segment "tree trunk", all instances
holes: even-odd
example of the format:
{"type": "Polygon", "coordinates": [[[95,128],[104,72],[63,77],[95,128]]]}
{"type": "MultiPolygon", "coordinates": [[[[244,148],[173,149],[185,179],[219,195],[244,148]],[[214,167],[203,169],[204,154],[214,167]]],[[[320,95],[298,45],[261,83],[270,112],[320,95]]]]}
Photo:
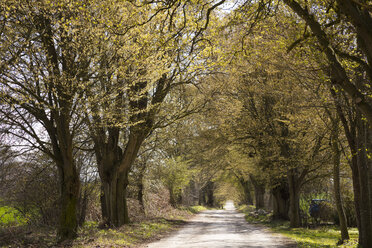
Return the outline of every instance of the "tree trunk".
{"type": "Polygon", "coordinates": [[[252,205],[253,204],[253,200],[251,192],[251,188],[250,181],[248,180],[244,180],[244,178],[239,179],[239,181],[242,186],[244,195],[244,203],[248,205],[252,205]]]}
{"type": "Polygon", "coordinates": [[[262,209],[265,207],[264,204],[264,203],[265,185],[257,180],[255,178],[253,175],[250,175],[250,178],[254,187],[255,195],[255,205],[256,209],[262,209]]]}
{"type": "MultiPolygon", "coordinates": [[[[129,110],[136,114],[131,115],[130,120],[133,125],[129,128],[129,133],[124,151],[119,146],[119,138],[122,131],[119,127],[105,127],[99,118],[92,117],[96,124],[92,129],[94,144],[94,148],[98,165],[98,169],[104,190],[102,201],[105,205],[102,209],[103,215],[107,210],[107,214],[104,220],[108,226],[119,226],[129,223],[126,194],[126,190],[128,185],[128,175],[137,156],[139,150],[143,142],[152,130],[156,114],[160,108],[156,106],[163,101],[170,89],[169,85],[171,81],[167,80],[166,73],[157,81],[155,92],[150,93],[144,89],[148,86],[147,82],[138,82],[132,85],[127,93],[129,97],[129,110]],[[147,111],[150,94],[152,97],[151,102],[152,106],[151,110],[147,111]]],[[[123,99],[123,91],[117,95],[115,104],[121,106],[123,99]]],[[[119,108],[115,110],[120,110],[120,106],[119,108]]]]}
{"type": "Polygon", "coordinates": [[[355,28],[357,33],[358,43],[364,44],[360,47],[364,54],[367,58],[369,66],[372,62],[372,19],[369,11],[361,6],[356,2],[349,0],[338,0],[337,2],[340,9],[347,17],[347,19],[353,24],[355,28]]]}
{"type": "Polygon", "coordinates": [[[168,191],[169,189],[169,203],[170,203],[172,207],[176,207],[176,201],[173,188],[169,188],[168,191]]]}
{"type": "Polygon", "coordinates": [[[290,169],[288,172],[288,176],[289,196],[289,200],[290,204],[289,209],[290,227],[294,228],[302,226],[301,225],[300,217],[299,198],[299,194],[300,190],[297,182],[296,173],[295,169],[290,169]]]}
{"type": "Polygon", "coordinates": [[[128,183],[128,179],[125,173],[120,174],[116,172],[112,175],[111,180],[108,180],[103,183],[104,193],[104,204],[103,208],[107,211],[104,222],[108,226],[120,227],[124,224],[130,223],[127,206],[126,195],[126,190],[128,183]]]}
{"type": "Polygon", "coordinates": [[[86,211],[88,203],[88,192],[87,188],[85,188],[83,193],[80,198],[80,203],[79,220],[78,225],[81,226],[84,224],[86,217],[86,211]]]}
{"type": "Polygon", "coordinates": [[[120,173],[118,182],[117,187],[118,187],[117,194],[117,207],[116,209],[118,213],[118,222],[117,226],[121,226],[125,224],[129,224],[130,222],[128,210],[127,201],[127,187],[129,182],[128,181],[128,175],[129,171],[127,172],[120,173]]]}
{"type": "Polygon", "coordinates": [[[61,180],[61,209],[59,226],[57,231],[57,235],[59,242],[66,240],[73,239],[77,237],[77,231],[78,223],[77,216],[78,204],[80,185],[79,175],[72,161],[71,164],[65,164],[61,166],[59,171],[61,180]]]}
{"type": "Polygon", "coordinates": [[[142,209],[144,209],[144,203],[143,199],[144,195],[143,193],[144,191],[144,187],[142,179],[142,176],[138,185],[138,193],[137,198],[142,209]]]}
{"type": "Polygon", "coordinates": [[[199,205],[206,205],[206,198],[205,189],[203,188],[201,188],[199,192],[199,205]]]}
{"type": "Polygon", "coordinates": [[[212,207],[213,207],[215,203],[214,200],[214,182],[210,182],[212,181],[208,182],[207,186],[206,186],[207,202],[207,206],[212,207]]]}
{"type": "MultiPolygon", "coordinates": [[[[354,198],[354,205],[355,209],[357,226],[360,234],[362,233],[360,207],[361,198],[360,194],[361,186],[359,180],[360,175],[359,169],[357,155],[356,156],[358,150],[357,143],[357,129],[355,121],[359,116],[354,117],[354,116],[349,114],[347,119],[344,112],[348,112],[343,109],[341,104],[341,100],[338,96],[335,91],[331,89],[331,93],[333,97],[336,108],[337,113],[341,121],[348,143],[350,151],[353,156],[351,156],[351,160],[349,162],[352,173],[352,177],[354,198]]],[[[361,235],[359,235],[358,243],[361,244],[362,240],[361,235]]],[[[351,113],[355,111],[353,107],[350,111],[351,113]]]]}
{"type": "Polygon", "coordinates": [[[339,124],[339,120],[333,120],[333,126],[331,136],[333,159],[333,173],[334,191],[335,201],[339,219],[340,225],[341,237],[341,241],[348,240],[349,236],[347,226],[347,222],[345,213],[343,208],[341,196],[340,185],[340,165],[341,151],[339,148],[338,144],[339,130],[338,126],[339,124]]]}
{"type": "Polygon", "coordinates": [[[137,198],[141,207],[143,211],[145,211],[144,200],[144,176],[146,169],[147,164],[146,161],[141,162],[140,173],[138,181],[138,193],[137,198]]]}
{"type": "Polygon", "coordinates": [[[283,180],[282,180],[279,185],[275,186],[272,190],[273,200],[273,219],[289,220],[288,212],[289,210],[289,192],[287,183],[283,180]]]}
{"type": "Polygon", "coordinates": [[[361,200],[360,199],[360,190],[359,177],[359,173],[356,156],[353,156],[351,160],[351,165],[352,176],[353,186],[354,202],[354,206],[356,215],[356,219],[358,230],[362,229],[361,228],[360,225],[361,221],[360,212],[360,208],[359,204],[361,200]]]}
{"type": "Polygon", "coordinates": [[[368,147],[367,155],[368,170],[369,192],[370,208],[371,224],[372,222],[372,160],[370,156],[371,155],[372,147],[372,129],[367,127],[367,132],[368,132],[366,136],[366,147],[368,147]]]}
{"type": "Polygon", "coordinates": [[[100,198],[101,208],[101,212],[102,216],[103,224],[107,224],[108,222],[108,211],[106,201],[105,191],[104,182],[103,183],[101,179],[101,189],[100,198]]]}
{"type": "Polygon", "coordinates": [[[366,152],[367,147],[365,141],[367,129],[366,125],[361,118],[358,118],[357,123],[357,143],[358,151],[357,155],[359,175],[360,191],[360,205],[359,203],[360,211],[360,218],[361,222],[360,225],[361,229],[359,233],[362,247],[372,247],[372,226],[371,209],[369,196],[370,196],[369,189],[370,191],[368,160],[366,152]]]}

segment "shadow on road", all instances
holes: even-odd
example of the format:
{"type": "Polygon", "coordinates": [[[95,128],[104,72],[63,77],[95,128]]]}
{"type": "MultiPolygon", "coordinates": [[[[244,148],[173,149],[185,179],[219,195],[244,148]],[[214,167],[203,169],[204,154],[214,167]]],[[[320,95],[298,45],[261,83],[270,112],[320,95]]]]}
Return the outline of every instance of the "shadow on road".
{"type": "Polygon", "coordinates": [[[236,211],[232,202],[228,202],[225,207],[225,210],[208,210],[201,213],[191,220],[184,223],[184,227],[172,236],[154,243],[148,244],[148,248],[162,248],[166,247],[179,248],[216,248],[229,247],[240,248],[244,247],[249,248],[292,248],[297,247],[294,243],[283,237],[271,233],[262,227],[250,224],[245,221],[244,215],[236,211]]]}

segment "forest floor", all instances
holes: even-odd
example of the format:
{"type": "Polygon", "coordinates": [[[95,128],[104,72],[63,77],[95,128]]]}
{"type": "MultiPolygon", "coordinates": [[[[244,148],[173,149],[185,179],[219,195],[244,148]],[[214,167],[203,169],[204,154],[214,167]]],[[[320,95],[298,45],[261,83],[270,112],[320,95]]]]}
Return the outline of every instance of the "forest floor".
{"type": "Polygon", "coordinates": [[[245,218],[248,223],[269,227],[272,232],[280,234],[285,236],[298,243],[298,248],[356,248],[357,246],[358,232],[356,228],[349,228],[349,234],[351,239],[343,244],[336,245],[340,238],[340,232],[338,226],[332,225],[320,225],[315,227],[307,228],[289,228],[289,221],[271,221],[271,215],[261,215],[256,212],[254,206],[248,206],[244,205],[239,207],[239,211],[245,214],[245,218]]]}
{"type": "Polygon", "coordinates": [[[267,228],[260,226],[247,223],[244,218],[244,214],[237,212],[232,202],[227,202],[224,210],[207,210],[202,212],[188,221],[189,222],[177,232],[162,240],[148,244],[142,247],[155,248],[162,248],[166,247],[179,248],[189,248],[193,247],[198,248],[207,248],[232,247],[237,248],[241,247],[268,248],[285,248],[296,247],[296,243],[283,236],[270,232],[267,228]]]}
{"type": "Polygon", "coordinates": [[[6,226],[0,226],[0,247],[33,247],[37,248],[50,247],[126,247],[136,247],[142,244],[157,240],[169,235],[187,223],[187,220],[199,212],[207,208],[199,206],[180,209],[172,209],[167,215],[160,217],[146,218],[140,221],[136,221],[120,228],[112,229],[98,229],[98,222],[86,222],[79,230],[78,238],[72,242],[56,244],[56,229],[49,227],[44,227],[28,225],[6,226]]]}

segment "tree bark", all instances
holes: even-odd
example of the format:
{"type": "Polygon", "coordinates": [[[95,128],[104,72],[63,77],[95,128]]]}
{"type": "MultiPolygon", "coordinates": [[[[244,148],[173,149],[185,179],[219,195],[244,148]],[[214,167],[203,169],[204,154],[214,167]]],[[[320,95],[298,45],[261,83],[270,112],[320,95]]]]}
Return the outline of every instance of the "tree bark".
{"type": "Polygon", "coordinates": [[[215,203],[214,194],[214,182],[210,182],[212,181],[208,182],[206,186],[207,202],[207,206],[212,207],[213,207],[215,203]]]}
{"type": "MultiPolygon", "coordinates": [[[[291,152],[289,143],[285,139],[280,145],[281,150],[280,153],[286,160],[287,172],[287,177],[289,197],[289,211],[290,227],[295,228],[301,226],[300,217],[299,201],[300,195],[301,181],[300,176],[303,179],[306,174],[304,169],[301,176],[297,175],[299,170],[291,164],[290,160],[291,152]]],[[[289,130],[287,125],[280,123],[281,127],[281,137],[286,138],[289,136],[289,130]]]]}
{"type": "Polygon", "coordinates": [[[244,178],[240,178],[239,181],[243,189],[244,197],[244,203],[248,205],[253,205],[253,198],[252,198],[250,182],[249,180],[244,180],[244,178]]]}
{"type": "MultiPolygon", "coordinates": [[[[358,160],[356,155],[358,150],[356,141],[357,139],[356,124],[354,119],[357,118],[349,114],[347,119],[341,104],[341,100],[334,90],[331,89],[331,93],[336,107],[337,114],[341,121],[348,143],[351,154],[353,154],[349,162],[352,173],[352,177],[354,198],[354,205],[355,209],[357,226],[360,233],[362,228],[361,226],[360,203],[361,202],[360,191],[359,175],[358,160]]],[[[361,235],[359,235],[359,244],[361,244],[361,235]]]]}
{"type": "Polygon", "coordinates": [[[287,180],[281,180],[280,184],[276,185],[272,190],[273,200],[273,219],[289,220],[288,211],[289,213],[289,192],[288,185],[286,181],[287,180]]]}
{"type": "Polygon", "coordinates": [[[302,226],[301,225],[300,217],[299,198],[300,188],[297,181],[296,170],[291,168],[288,172],[288,178],[289,194],[289,198],[290,204],[289,209],[290,227],[294,228],[302,226]]]}
{"type": "Polygon", "coordinates": [[[358,151],[357,156],[359,176],[360,192],[360,205],[359,203],[360,211],[360,218],[361,222],[360,225],[361,229],[359,233],[362,247],[372,247],[372,224],[370,200],[370,196],[369,167],[368,160],[366,152],[367,147],[365,141],[368,128],[361,118],[361,115],[357,120],[357,143],[358,151]]]}
{"type": "Polygon", "coordinates": [[[199,205],[204,205],[202,206],[206,205],[206,193],[204,188],[201,188],[199,192],[199,205]]]}
{"type": "Polygon", "coordinates": [[[145,211],[144,200],[144,176],[146,169],[147,164],[146,161],[143,161],[141,164],[139,177],[138,180],[138,193],[137,198],[141,207],[143,211],[145,211]]]}
{"type": "Polygon", "coordinates": [[[57,232],[58,241],[61,242],[65,240],[73,239],[77,237],[77,229],[78,225],[77,214],[78,204],[80,185],[79,175],[76,169],[76,167],[71,164],[64,163],[64,165],[60,167],[59,172],[60,172],[61,192],[61,207],[60,220],[57,232]]]}
{"type": "Polygon", "coordinates": [[[335,119],[331,121],[333,122],[331,136],[331,142],[333,158],[333,173],[334,193],[336,206],[340,223],[341,239],[342,242],[349,239],[349,235],[348,233],[346,216],[344,210],[341,197],[340,182],[340,165],[341,151],[338,144],[339,130],[339,119],[335,119]]]}
{"type": "Polygon", "coordinates": [[[119,227],[121,225],[130,223],[127,206],[126,194],[126,190],[128,185],[128,180],[127,175],[123,173],[121,174],[117,172],[112,174],[110,180],[103,181],[103,193],[104,191],[103,204],[104,204],[103,208],[106,209],[106,216],[104,216],[104,224],[107,226],[119,227]]]}
{"type": "Polygon", "coordinates": [[[78,226],[80,226],[80,227],[84,224],[86,217],[86,211],[88,203],[88,193],[86,188],[85,188],[83,193],[80,194],[80,206],[79,217],[78,226]]]}
{"type": "MultiPolygon", "coordinates": [[[[130,121],[133,125],[129,129],[129,133],[125,147],[123,150],[119,147],[119,138],[122,131],[119,127],[105,127],[99,116],[92,116],[93,124],[89,123],[92,133],[93,140],[95,145],[94,148],[98,165],[98,169],[103,187],[103,192],[102,203],[106,206],[102,206],[104,222],[109,226],[119,226],[129,223],[126,194],[126,190],[128,185],[128,175],[137,156],[139,150],[143,142],[153,129],[156,114],[158,113],[160,105],[169,91],[171,81],[167,79],[166,74],[163,74],[156,84],[156,90],[150,95],[147,82],[139,82],[132,84],[125,93],[129,98],[129,110],[131,114],[130,121]],[[148,105],[151,101],[152,106],[148,111],[148,105]]],[[[119,92],[116,97],[113,109],[121,114],[124,101],[124,92],[119,92]]],[[[98,110],[96,106],[91,106],[94,113],[98,110]]],[[[121,121],[120,117],[117,121],[121,121]]]]}
{"type": "Polygon", "coordinates": [[[169,193],[169,203],[170,203],[172,207],[176,207],[176,201],[174,192],[173,188],[170,188],[168,189],[169,193]]]}
{"type": "Polygon", "coordinates": [[[142,177],[141,176],[140,181],[138,185],[138,193],[137,198],[142,209],[144,209],[144,199],[143,201],[144,193],[144,186],[142,181],[142,177]]]}
{"type": "Polygon", "coordinates": [[[372,62],[372,18],[370,14],[369,10],[365,9],[361,6],[356,4],[356,2],[348,0],[337,0],[338,5],[343,13],[346,15],[355,28],[358,36],[359,43],[363,43],[361,49],[364,53],[368,60],[370,65],[372,62]]]}
{"type": "Polygon", "coordinates": [[[255,195],[255,205],[256,209],[262,209],[265,207],[264,200],[265,188],[265,184],[260,182],[252,175],[250,175],[250,178],[252,183],[254,187],[255,195]]]}
{"type": "Polygon", "coordinates": [[[112,226],[119,227],[119,226],[130,223],[127,205],[126,192],[128,184],[128,175],[133,163],[137,156],[140,147],[144,139],[145,135],[142,130],[139,130],[140,127],[132,127],[132,130],[129,136],[127,144],[124,151],[118,146],[119,132],[118,128],[109,129],[109,136],[107,141],[103,142],[104,138],[104,134],[100,136],[95,136],[95,150],[99,172],[103,188],[102,203],[104,204],[102,207],[103,221],[105,226],[112,226]]]}
{"type": "Polygon", "coordinates": [[[362,165],[366,160],[365,155],[366,157],[365,150],[366,148],[363,144],[363,121],[361,118],[360,112],[356,109],[357,115],[354,117],[349,116],[349,124],[344,114],[337,96],[333,90],[332,92],[335,102],[338,115],[341,119],[351,152],[353,155],[351,159],[350,164],[352,171],[353,188],[354,196],[354,202],[357,220],[357,224],[359,232],[359,244],[363,247],[372,247],[372,242],[371,237],[372,230],[369,230],[372,222],[370,221],[371,214],[369,194],[369,180],[365,173],[368,173],[368,168],[367,164],[362,165]]]}

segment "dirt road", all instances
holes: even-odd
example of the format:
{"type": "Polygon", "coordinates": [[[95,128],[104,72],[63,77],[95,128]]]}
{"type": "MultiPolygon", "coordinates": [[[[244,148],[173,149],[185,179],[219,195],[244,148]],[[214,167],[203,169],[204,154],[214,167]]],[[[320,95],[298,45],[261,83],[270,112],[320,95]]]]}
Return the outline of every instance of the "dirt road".
{"type": "Polygon", "coordinates": [[[224,210],[210,210],[202,212],[192,219],[181,229],[169,237],[150,244],[144,247],[153,248],[218,248],[223,247],[240,248],[244,247],[253,248],[282,248],[286,247],[291,248],[296,246],[284,237],[273,234],[261,227],[246,223],[243,214],[236,212],[233,203],[230,201],[225,204],[224,210]]]}

